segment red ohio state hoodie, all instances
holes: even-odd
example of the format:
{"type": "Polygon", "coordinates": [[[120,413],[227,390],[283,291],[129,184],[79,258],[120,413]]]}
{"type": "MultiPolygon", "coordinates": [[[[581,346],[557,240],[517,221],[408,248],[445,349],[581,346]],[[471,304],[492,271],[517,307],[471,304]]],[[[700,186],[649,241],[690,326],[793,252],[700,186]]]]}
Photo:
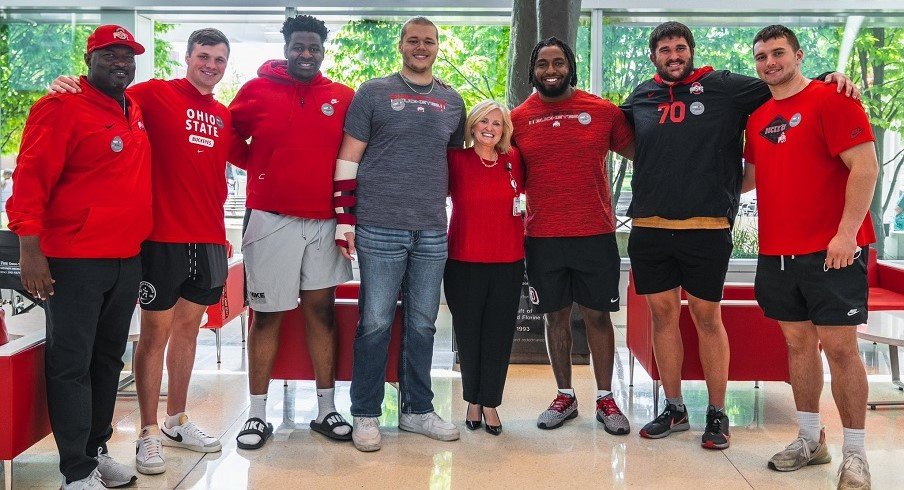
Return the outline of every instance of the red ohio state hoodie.
{"type": "Polygon", "coordinates": [[[39,235],[42,252],[48,257],[65,258],[128,258],[138,254],[142,242],[152,230],[150,146],[139,107],[128,95],[128,119],[117,101],[94,88],[85,77],[81,77],[82,94],[50,94],[39,100],[32,108],[26,123],[14,178],[14,192],[7,204],[11,230],[21,236],[39,235]]]}
{"type": "Polygon", "coordinates": [[[307,84],[294,79],[287,73],[287,60],[275,60],[264,63],[258,70],[258,77],[248,82],[242,87],[229,107],[235,132],[243,139],[251,138],[250,151],[245,168],[248,174],[246,204],[248,208],[311,219],[329,219],[336,216],[332,202],[335,163],[343,136],[344,119],[355,91],[342,84],[333,82],[319,73],[307,84]]]}

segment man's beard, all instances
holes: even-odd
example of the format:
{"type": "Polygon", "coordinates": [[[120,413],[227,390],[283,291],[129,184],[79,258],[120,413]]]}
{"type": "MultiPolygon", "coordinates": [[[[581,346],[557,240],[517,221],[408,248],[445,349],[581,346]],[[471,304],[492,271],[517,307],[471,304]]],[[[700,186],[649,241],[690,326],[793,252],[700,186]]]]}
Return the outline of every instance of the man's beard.
{"type": "Polygon", "coordinates": [[[673,78],[671,74],[664,68],[660,68],[659,66],[656,66],[657,72],[661,79],[668,82],[678,82],[684,79],[689,76],[694,69],[693,57],[691,57],[684,65],[683,69],[679,77],[673,78]]]}
{"type": "Polygon", "coordinates": [[[536,88],[539,93],[548,98],[555,98],[564,94],[569,89],[569,77],[564,78],[557,87],[549,89],[534,75],[532,82],[532,85],[536,88]]]}

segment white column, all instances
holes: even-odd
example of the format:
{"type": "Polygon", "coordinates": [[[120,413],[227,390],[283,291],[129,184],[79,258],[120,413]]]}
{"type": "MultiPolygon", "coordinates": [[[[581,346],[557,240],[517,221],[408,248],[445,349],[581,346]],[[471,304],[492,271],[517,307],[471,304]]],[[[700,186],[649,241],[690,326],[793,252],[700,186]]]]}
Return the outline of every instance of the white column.
{"type": "Polygon", "coordinates": [[[591,28],[590,46],[591,52],[590,65],[590,83],[591,93],[598,95],[602,94],[602,64],[603,48],[602,29],[603,13],[601,9],[593,9],[591,12],[591,28]]]}

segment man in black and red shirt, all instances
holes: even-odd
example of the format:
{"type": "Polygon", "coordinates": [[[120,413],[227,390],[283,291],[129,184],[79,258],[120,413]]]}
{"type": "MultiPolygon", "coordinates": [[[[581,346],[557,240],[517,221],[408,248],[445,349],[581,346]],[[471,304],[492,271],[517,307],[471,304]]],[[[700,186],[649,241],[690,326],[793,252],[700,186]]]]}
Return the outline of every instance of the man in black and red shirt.
{"type": "Polygon", "coordinates": [[[621,111],[609,101],[575,88],[577,79],[574,53],[566,43],[553,37],[538,43],[534,50],[529,75],[536,92],[512,111],[513,137],[523,156],[527,178],[525,188],[527,204],[525,252],[531,300],[536,311],[544,313],[548,354],[557,385],[557,394],[549,408],[540,414],[537,424],[540,429],[555,429],[577,416],[577,400],[571,377],[571,313],[574,303],[578,303],[585,325],[597,387],[595,416],[609,434],[622,435],[629,434],[630,424],[617,405],[611,390],[614,355],[614,332],[609,312],[618,311],[620,260],[615,238],[615,223],[606,164],[607,153],[611,150],[630,157],[633,151],[633,136],[630,126],[621,111]],[[552,141],[556,142],[556,151],[550,151],[552,141]]]}
{"type": "MultiPolygon", "coordinates": [[[[645,295],[653,318],[653,343],[667,403],[662,413],[639,432],[643,438],[662,438],[673,432],[690,429],[681,391],[682,341],[679,329],[680,297],[683,288],[698,333],[700,355],[709,396],[706,427],[702,439],[703,448],[724,449],[730,445],[729,422],[724,410],[729,361],[729,344],[721,318],[719,303],[732,249],[731,227],[737,213],[742,172],[741,158],[743,131],[748,115],[769,98],[769,90],[761,80],[705,66],[697,68],[693,66],[694,38],[688,27],[677,22],[667,22],[655,28],[650,37],[650,58],[658,71],[653,78],[639,85],[621,107],[636,131],[636,151],[632,181],[633,199],[629,211],[633,224],[628,246],[636,292],[645,295]]],[[[840,76],[839,86],[847,81],[840,76]]]]}
{"type": "Polygon", "coordinates": [[[20,236],[22,282],[25,289],[45,301],[46,325],[45,371],[49,417],[60,456],[60,470],[65,478],[61,488],[95,489],[127,485],[136,480],[133,470],[110,458],[105,444],[113,434],[112,421],[119,376],[141,276],[140,247],[152,229],[150,147],[141,110],[125,90],[134,77],[136,56],[145,50],[124,27],[102,25],[88,38],[85,58],[89,75],[81,78],[82,94],[48,94],[33,106],[25,126],[15,174],[16,188],[7,205],[10,229],[20,236]]]}
{"type": "Polygon", "coordinates": [[[767,317],[777,320],[788,343],[790,376],[800,430],[797,439],[770,459],[769,466],[777,471],[794,471],[804,466],[831,462],[819,416],[819,402],[824,382],[820,346],[828,359],[833,395],[844,428],[843,461],[839,470],[838,489],[869,489],[870,477],[864,445],[868,381],[857,347],[856,326],[867,322],[867,268],[868,246],[876,240],[869,209],[877,178],[878,162],[870,123],[862,105],[838,94],[831,88],[803,76],[799,68],[804,54],[793,31],[777,24],[760,30],[753,41],[757,73],[768,86],[773,97],[753,113],[748,120],[745,160],[750,164],[744,178],[744,190],[757,187],[760,249],[755,286],[756,296],[767,317]]]}

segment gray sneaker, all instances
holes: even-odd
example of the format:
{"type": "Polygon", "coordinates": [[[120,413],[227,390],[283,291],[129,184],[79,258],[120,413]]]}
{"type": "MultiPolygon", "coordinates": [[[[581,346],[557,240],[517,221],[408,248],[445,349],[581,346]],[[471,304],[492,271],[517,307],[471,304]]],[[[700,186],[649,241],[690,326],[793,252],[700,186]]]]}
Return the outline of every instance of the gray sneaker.
{"type": "Polygon", "coordinates": [[[837,489],[840,490],[871,490],[871,479],[868,462],[859,454],[855,453],[848,453],[844,458],[838,472],[839,479],[837,489]]]}
{"type": "Polygon", "coordinates": [[[606,432],[615,435],[627,435],[630,431],[630,425],[627,417],[623,414],[611,394],[604,396],[597,399],[596,419],[603,424],[606,432]]]}
{"type": "Polygon", "coordinates": [[[537,427],[543,429],[554,429],[562,426],[566,420],[574,419],[578,415],[576,398],[564,393],[558,392],[556,397],[547,410],[541,413],[538,418],[537,427]]]}
{"type": "Polygon", "coordinates": [[[83,479],[67,483],[65,479],[62,481],[61,490],[102,490],[107,488],[101,479],[100,472],[95,468],[89,476],[83,479]]]}
{"type": "Polygon", "coordinates": [[[381,436],[378,425],[378,419],[375,417],[353,417],[353,426],[352,439],[355,446],[358,450],[365,452],[372,452],[381,449],[381,436]]]}
{"type": "Polygon", "coordinates": [[[137,476],[132,468],[116,461],[112,457],[107,454],[102,452],[102,448],[98,448],[98,455],[96,459],[98,463],[97,469],[104,485],[108,488],[114,488],[129,485],[137,480],[137,476]]]}
{"type": "Polygon", "coordinates": [[[797,470],[808,465],[826,464],[831,462],[831,456],[828,452],[825,442],[825,435],[823,430],[820,435],[820,440],[818,443],[809,440],[801,436],[796,439],[782,451],[774,455],[769,461],[768,466],[773,470],[785,472],[797,470]]]}
{"type": "Polygon", "coordinates": [[[416,414],[404,413],[400,415],[399,422],[399,429],[410,432],[421,434],[434,439],[442,441],[451,441],[458,440],[460,436],[459,430],[453,423],[445,421],[434,412],[423,414],[416,414]]]}

